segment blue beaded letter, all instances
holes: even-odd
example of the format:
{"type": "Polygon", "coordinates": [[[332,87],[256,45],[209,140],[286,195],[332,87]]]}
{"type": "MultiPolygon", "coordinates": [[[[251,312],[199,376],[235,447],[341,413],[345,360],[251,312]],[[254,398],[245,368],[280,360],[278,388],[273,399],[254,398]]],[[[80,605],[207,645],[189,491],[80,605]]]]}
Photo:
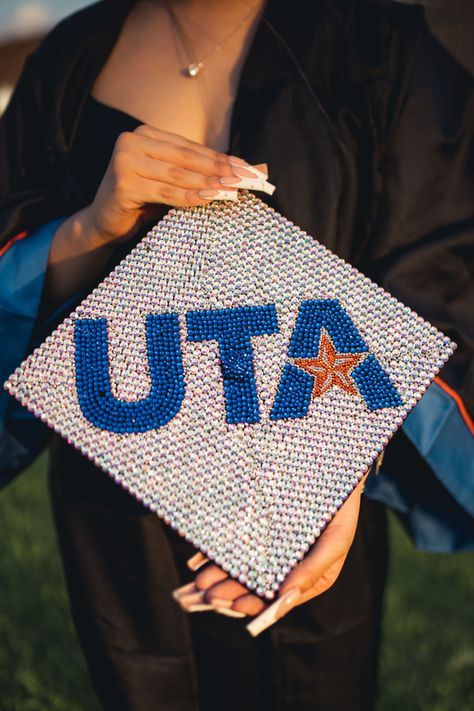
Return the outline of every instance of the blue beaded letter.
{"type": "Polygon", "coordinates": [[[188,312],[187,317],[188,340],[195,342],[199,341],[216,340],[219,345],[220,358],[226,406],[226,421],[231,424],[242,423],[254,423],[260,420],[256,386],[253,367],[253,352],[250,338],[278,332],[278,324],[275,306],[271,304],[264,306],[256,306],[188,312]]]}
{"type": "MultiPolygon", "coordinates": [[[[323,326],[333,341],[335,348],[341,353],[368,353],[367,346],[349,317],[336,299],[326,300],[309,300],[302,302],[288,350],[288,358],[317,358],[319,349],[321,330],[323,326]]],[[[311,397],[313,378],[297,366],[286,363],[270,415],[271,419],[301,418],[307,415],[311,397]]],[[[356,384],[369,409],[373,410],[402,404],[399,394],[374,356],[370,355],[354,370],[353,377],[356,384]]]]}
{"type": "Polygon", "coordinates": [[[355,368],[352,374],[353,379],[356,383],[359,390],[370,410],[375,410],[383,408],[401,406],[403,403],[398,392],[391,382],[388,376],[378,361],[373,355],[369,355],[362,363],[355,368]]]}
{"type": "Polygon", "coordinates": [[[159,428],[169,422],[179,410],[184,396],[184,380],[180,345],[178,316],[174,314],[149,314],[146,319],[146,334],[151,387],[149,395],[145,398],[134,402],[119,400],[112,394],[110,385],[107,328],[107,319],[83,319],[75,321],[75,347],[76,383],[79,403],[83,414],[92,424],[102,429],[118,433],[139,433],[159,428]]]}

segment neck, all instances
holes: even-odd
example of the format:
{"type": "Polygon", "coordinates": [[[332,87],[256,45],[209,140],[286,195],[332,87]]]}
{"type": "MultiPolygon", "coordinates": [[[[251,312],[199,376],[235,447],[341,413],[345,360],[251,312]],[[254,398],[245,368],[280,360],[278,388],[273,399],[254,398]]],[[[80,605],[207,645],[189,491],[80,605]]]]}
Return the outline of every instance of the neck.
{"type": "Polygon", "coordinates": [[[247,15],[249,22],[263,11],[267,0],[227,0],[223,3],[223,0],[147,0],[160,5],[167,4],[176,12],[182,22],[203,28],[210,27],[227,27],[238,22],[247,15]]]}

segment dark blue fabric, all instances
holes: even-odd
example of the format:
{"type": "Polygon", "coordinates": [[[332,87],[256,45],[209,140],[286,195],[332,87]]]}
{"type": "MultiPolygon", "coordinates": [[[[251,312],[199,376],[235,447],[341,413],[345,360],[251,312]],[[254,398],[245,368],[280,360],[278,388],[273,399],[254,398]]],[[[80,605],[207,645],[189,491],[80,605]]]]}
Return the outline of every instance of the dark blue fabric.
{"type": "Polygon", "coordinates": [[[434,382],[404,422],[402,435],[397,434],[396,446],[389,445],[379,476],[371,474],[366,483],[365,493],[368,497],[383,503],[395,510],[418,548],[434,552],[450,552],[474,549],[474,440],[463,418],[455,401],[434,382]]]}

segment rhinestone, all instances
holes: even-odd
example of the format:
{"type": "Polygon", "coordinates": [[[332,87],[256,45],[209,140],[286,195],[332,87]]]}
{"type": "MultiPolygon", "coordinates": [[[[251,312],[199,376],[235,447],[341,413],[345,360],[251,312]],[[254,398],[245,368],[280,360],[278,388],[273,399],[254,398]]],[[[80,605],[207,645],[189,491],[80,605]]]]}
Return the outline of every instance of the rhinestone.
{"type": "MultiPolygon", "coordinates": [[[[180,534],[251,590],[270,601],[293,566],[302,559],[424,392],[455,347],[451,340],[247,191],[234,203],[215,203],[192,209],[171,209],[118,266],[8,379],[5,388],[180,534]],[[165,425],[134,432],[99,427],[84,415],[78,398],[75,336],[84,320],[106,319],[111,398],[129,407],[138,401],[147,402],[154,376],[150,365],[146,323],[148,315],[176,314],[185,387],[181,405],[165,425]],[[250,359],[255,376],[257,410],[253,421],[228,422],[223,381],[225,370],[218,340],[191,341],[187,313],[269,305],[274,304],[278,328],[267,334],[252,337],[250,359]],[[332,328],[320,327],[319,341],[312,344],[313,367],[322,368],[322,354],[342,366],[345,388],[337,383],[337,367],[324,373],[332,382],[327,390],[317,374],[305,374],[321,392],[313,392],[306,416],[272,418],[284,367],[300,368],[288,353],[302,301],[323,303],[333,315],[340,307],[357,329],[362,341],[350,340],[348,327],[335,317],[332,328]],[[385,389],[385,407],[376,407],[382,387],[366,363],[374,355],[393,387],[385,389]],[[353,372],[366,367],[365,397],[353,372]]],[[[229,365],[234,384],[247,373],[245,357],[229,365]]],[[[290,406],[298,394],[295,380],[285,395],[290,406]]],[[[187,67],[187,76],[195,77],[202,67],[198,64],[187,67]]],[[[89,378],[99,387],[93,367],[89,378]]],[[[155,416],[150,406],[143,418],[155,416]]]]}

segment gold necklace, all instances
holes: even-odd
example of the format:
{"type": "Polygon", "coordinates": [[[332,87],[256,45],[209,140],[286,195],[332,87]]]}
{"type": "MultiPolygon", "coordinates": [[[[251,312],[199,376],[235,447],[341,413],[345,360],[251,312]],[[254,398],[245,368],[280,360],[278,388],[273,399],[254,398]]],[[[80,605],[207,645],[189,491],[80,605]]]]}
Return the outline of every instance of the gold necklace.
{"type": "Polygon", "coordinates": [[[204,67],[204,60],[213,55],[216,51],[220,51],[223,45],[234,36],[235,33],[245,24],[247,20],[256,10],[257,6],[252,7],[226,36],[198,61],[196,59],[190,43],[174,11],[167,0],[163,0],[163,4],[169,15],[180,37],[181,43],[188,57],[190,63],[182,70],[184,75],[190,78],[195,78],[204,67]]]}

